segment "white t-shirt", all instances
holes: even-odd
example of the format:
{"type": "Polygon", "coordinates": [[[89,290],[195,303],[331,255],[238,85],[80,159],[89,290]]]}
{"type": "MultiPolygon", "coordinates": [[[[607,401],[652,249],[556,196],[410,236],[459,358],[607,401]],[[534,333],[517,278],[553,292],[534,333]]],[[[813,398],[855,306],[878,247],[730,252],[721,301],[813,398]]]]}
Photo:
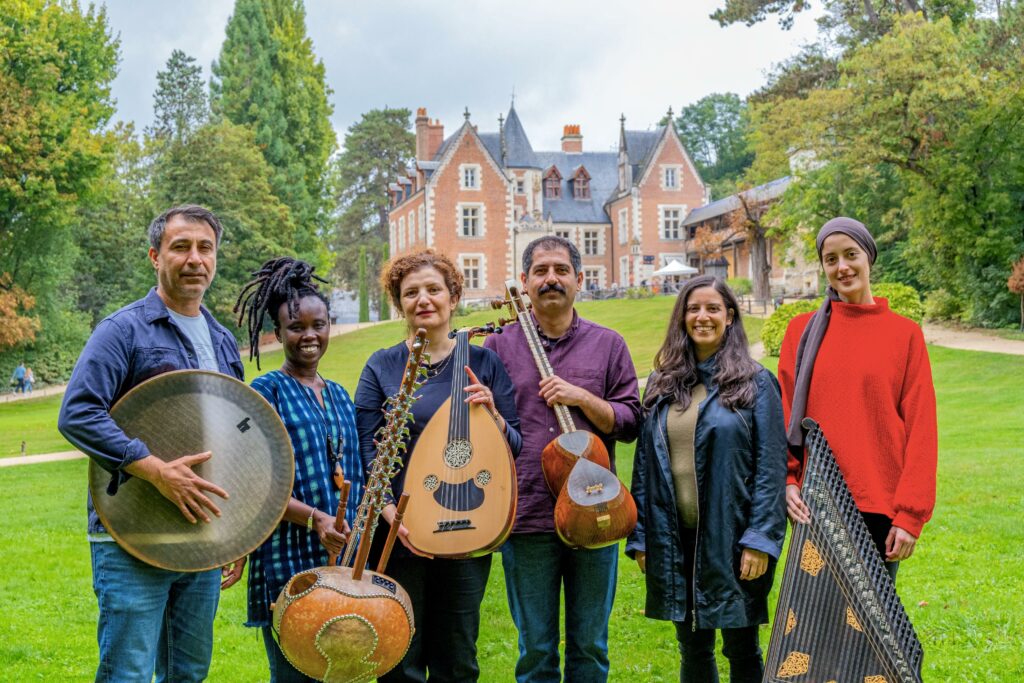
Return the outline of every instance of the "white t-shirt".
{"type": "Polygon", "coordinates": [[[218,371],[219,367],[212,341],[208,323],[202,314],[193,317],[183,315],[172,310],[168,309],[168,313],[188,337],[196,351],[199,365],[202,370],[218,371]]]}

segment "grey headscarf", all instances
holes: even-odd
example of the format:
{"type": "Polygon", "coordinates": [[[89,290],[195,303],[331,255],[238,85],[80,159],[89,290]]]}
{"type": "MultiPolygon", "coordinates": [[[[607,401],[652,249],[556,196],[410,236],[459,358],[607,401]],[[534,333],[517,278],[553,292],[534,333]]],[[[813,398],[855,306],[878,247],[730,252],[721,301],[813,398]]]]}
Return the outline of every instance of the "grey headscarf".
{"type": "MultiPolygon", "coordinates": [[[[806,414],[806,408],[812,373],[817,354],[829,325],[832,301],[840,300],[838,294],[832,287],[828,285],[825,298],[820,308],[811,318],[800,339],[795,361],[795,384],[792,401],[790,420],[787,431],[787,439],[791,452],[802,461],[803,452],[804,432],[801,423],[806,414]]],[[[873,264],[877,257],[877,248],[874,240],[867,228],[860,222],[848,217],[837,217],[824,224],[817,234],[816,245],[819,261],[821,261],[824,240],[829,236],[836,233],[846,234],[859,244],[868,254],[869,264],[873,264]]]]}

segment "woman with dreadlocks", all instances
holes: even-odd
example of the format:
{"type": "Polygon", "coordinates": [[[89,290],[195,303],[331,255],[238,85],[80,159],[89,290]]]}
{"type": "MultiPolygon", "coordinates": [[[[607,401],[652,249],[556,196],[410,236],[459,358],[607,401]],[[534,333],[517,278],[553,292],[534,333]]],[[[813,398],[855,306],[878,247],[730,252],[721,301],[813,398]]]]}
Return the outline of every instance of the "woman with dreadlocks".
{"type": "Polygon", "coordinates": [[[285,357],[281,368],[255,379],[251,384],[275,408],[287,428],[296,457],[293,496],[278,528],[251,556],[248,585],[248,626],[261,628],[273,682],[312,681],[289,664],[272,635],[270,605],[290,578],[298,572],[328,564],[327,552],[338,553],[346,541],[346,535],[335,531],[335,514],[339,501],[339,489],[331,480],[337,466],[352,484],[346,509],[346,534],[362,495],[363,479],[353,403],[343,386],[323,378],[318,371],[318,363],[328,348],[330,327],[329,304],[314,281],[325,282],[308,263],[286,257],[266,261],[242,291],[234,308],[247,329],[251,359],[255,356],[259,368],[259,338],[267,316],[272,322],[276,338],[282,343],[285,357]]]}

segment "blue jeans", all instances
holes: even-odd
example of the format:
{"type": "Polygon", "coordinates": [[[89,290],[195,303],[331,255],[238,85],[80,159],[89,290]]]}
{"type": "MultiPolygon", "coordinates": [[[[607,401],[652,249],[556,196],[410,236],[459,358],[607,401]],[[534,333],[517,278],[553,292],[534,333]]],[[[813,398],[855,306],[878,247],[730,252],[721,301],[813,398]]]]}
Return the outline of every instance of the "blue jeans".
{"type": "Polygon", "coordinates": [[[213,649],[213,623],[220,595],[220,570],[192,573],[173,572],[153,567],[131,556],[113,542],[92,542],[91,548],[94,591],[99,603],[98,639],[99,659],[95,681],[151,681],[155,670],[157,682],[170,681],[175,683],[203,681],[207,676],[213,649]]]}
{"type": "Polygon", "coordinates": [[[614,600],[619,549],[617,544],[594,550],[573,550],[565,546],[554,533],[513,534],[501,550],[511,615],[519,633],[519,657],[515,672],[517,682],[559,682],[559,617],[560,591],[565,587],[565,682],[597,683],[607,680],[609,670],[608,649],[608,623],[614,600]]]}

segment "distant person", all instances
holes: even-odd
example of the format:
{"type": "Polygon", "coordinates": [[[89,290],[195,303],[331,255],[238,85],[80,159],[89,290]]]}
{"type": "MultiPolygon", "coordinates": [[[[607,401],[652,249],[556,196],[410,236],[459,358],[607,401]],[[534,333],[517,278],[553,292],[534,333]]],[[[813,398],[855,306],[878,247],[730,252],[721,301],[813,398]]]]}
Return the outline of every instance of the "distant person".
{"type": "Polygon", "coordinates": [[[778,368],[788,426],[789,455],[786,508],[793,524],[810,522],[809,510],[800,495],[804,449],[803,417],[811,417],[820,425],[880,555],[894,580],[899,562],[911,556],[923,527],[933,513],[936,491],[937,447],[936,400],[925,341],[920,325],[891,311],[887,299],[871,295],[870,272],[877,254],[875,241],[863,224],[849,217],[832,218],[820,230],[816,239],[817,252],[829,284],[823,304],[816,312],[793,317],[784,336],[778,368]]]}
{"type": "Polygon", "coordinates": [[[646,415],[635,455],[631,489],[638,507],[638,522],[625,547],[647,579],[646,616],[674,622],[681,659],[679,680],[683,683],[718,682],[715,648],[716,630],[721,631],[732,683],[760,683],[764,672],[757,626],[768,621],[767,599],[786,532],[786,460],[785,429],[778,383],[773,376],[750,357],[738,303],[732,291],[716,278],[706,275],[689,280],[677,297],[663,345],[656,356],[644,397],[646,415]]]}
{"type": "MultiPolygon", "coordinates": [[[[129,389],[158,374],[181,369],[212,370],[243,380],[243,368],[234,337],[200,304],[215,275],[222,226],[214,214],[201,206],[189,205],[170,208],[150,223],[148,258],[156,273],[157,284],[147,296],[106,317],[97,326],[80,355],[67,388],[58,420],[59,431],[112,476],[107,490],[113,495],[130,476],[144,479],[175,504],[188,521],[208,523],[220,511],[211,497],[227,498],[227,491],[195,474],[191,468],[211,458],[211,452],[189,455],[167,462],[151,454],[145,442],[128,437],[110,416],[109,410],[129,389]]],[[[93,587],[99,603],[97,681],[151,681],[155,673],[158,681],[199,682],[207,677],[213,649],[213,623],[222,587],[222,571],[174,572],[148,565],[122,550],[99,521],[90,496],[88,508],[93,587]]],[[[224,570],[224,589],[241,577],[241,562],[224,570]]]]}
{"type": "Polygon", "coordinates": [[[24,362],[20,362],[12,374],[11,379],[11,383],[15,385],[14,393],[24,392],[26,368],[24,362]]]}
{"type": "Polygon", "coordinates": [[[24,382],[23,393],[31,393],[33,390],[33,386],[35,381],[34,374],[31,367],[27,367],[25,373],[24,382]]]}

